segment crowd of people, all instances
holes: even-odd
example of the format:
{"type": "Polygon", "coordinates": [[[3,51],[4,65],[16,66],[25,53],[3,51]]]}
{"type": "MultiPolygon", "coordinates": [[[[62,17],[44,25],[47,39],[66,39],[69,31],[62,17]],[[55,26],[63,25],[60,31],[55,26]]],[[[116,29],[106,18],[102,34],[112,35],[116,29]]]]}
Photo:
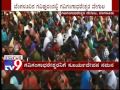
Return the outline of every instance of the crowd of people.
{"type": "MultiPolygon", "coordinates": [[[[118,16],[81,16],[83,15],[77,16],[62,16],[60,12],[16,12],[4,11],[0,14],[2,14],[2,18],[1,23],[2,27],[1,31],[2,43],[2,60],[5,55],[23,55],[25,61],[55,61],[53,62],[60,61],[93,61],[97,62],[106,61],[111,61],[119,62],[119,20],[118,16]]],[[[89,70],[79,72],[71,71],[47,71],[36,72],[14,71],[6,71],[2,70],[2,81],[4,89],[8,87],[10,88],[23,89],[52,89],[56,88],[63,89],[75,89],[73,88],[82,89],[87,89],[108,88],[114,90],[118,88],[118,78],[119,80],[118,70],[117,72],[113,70],[109,71],[87,71],[89,70]],[[34,86],[33,84],[34,81],[34,86]]]]}
{"type": "Polygon", "coordinates": [[[117,71],[112,70],[108,70],[95,73],[93,73],[93,71],[86,70],[84,71],[50,71],[46,70],[42,71],[8,71],[2,70],[2,79],[1,77],[2,90],[77,90],[99,90],[103,89],[108,90],[119,90],[119,74],[115,72],[117,71]]]}
{"type": "Polygon", "coordinates": [[[7,55],[18,54],[23,55],[25,60],[27,59],[29,60],[48,61],[46,60],[57,61],[62,60],[66,61],[73,60],[71,61],[86,60],[93,60],[97,58],[97,60],[105,61],[110,60],[114,60],[118,61],[119,55],[118,48],[120,47],[118,46],[119,40],[119,30],[118,17],[116,16],[61,16],[60,13],[56,12],[2,12],[2,31],[1,29],[2,37],[2,54],[3,56],[9,54],[7,55]]]}

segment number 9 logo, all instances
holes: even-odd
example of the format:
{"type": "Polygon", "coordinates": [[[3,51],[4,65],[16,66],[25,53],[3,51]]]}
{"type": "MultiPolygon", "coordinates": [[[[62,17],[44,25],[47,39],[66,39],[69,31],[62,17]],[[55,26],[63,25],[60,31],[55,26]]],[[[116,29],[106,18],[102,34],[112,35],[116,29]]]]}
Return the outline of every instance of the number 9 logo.
{"type": "Polygon", "coordinates": [[[22,65],[22,61],[20,60],[15,60],[14,62],[14,66],[17,68],[14,70],[19,70],[22,65]]]}

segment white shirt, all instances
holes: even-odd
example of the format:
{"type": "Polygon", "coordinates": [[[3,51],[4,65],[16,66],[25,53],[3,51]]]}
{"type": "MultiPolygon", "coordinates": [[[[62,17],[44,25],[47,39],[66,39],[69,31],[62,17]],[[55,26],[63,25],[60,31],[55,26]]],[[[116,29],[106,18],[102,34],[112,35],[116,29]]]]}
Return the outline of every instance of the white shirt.
{"type": "Polygon", "coordinates": [[[58,13],[56,16],[56,17],[58,20],[59,21],[60,21],[60,17],[58,13]]]}
{"type": "Polygon", "coordinates": [[[109,20],[108,18],[110,29],[112,25],[112,21],[110,17],[109,16],[109,20]]]}
{"type": "Polygon", "coordinates": [[[47,30],[46,37],[48,37],[50,40],[51,42],[53,38],[52,32],[51,34],[51,31],[47,30]]]}
{"type": "Polygon", "coordinates": [[[42,33],[45,29],[43,25],[40,29],[40,33],[42,33]]]}
{"type": "Polygon", "coordinates": [[[70,28],[67,32],[66,34],[65,32],[65,35],[64,40],[65,38],[64,43],[65,43],[72,34],[72,28],[70,28]]]}
{"type": "Polygon", "coordinates": [[[116,57],[115,62],[119,62],[119,59],[117,58],[116,57]]]}
{"type": "Polygon", "coordinates": [[[68,31],[68,36],[71,36],[72,34],[72,29],[71,27],[68,31]]]}
{"type": "Polygon", "coordinates": [[[101,58],[100,60],[99,56],[96,55],[93,59],[95,62],[101,62],[101,58]]]}
{"type": "Polygon", "coordinates": [[[16,13],[18,18],[21,18],[22,16],[21,12],[17,11],[16,13]]]}
{"type": "Polygon", "coordinates": [[[65,23],[65,19],[62,15],[61,18],[61,20],[60,20],[62,27],[65,23]]]}
{"type": "Polygon", "coordinates": [[[89,34],[89,31],[88,30],[85,32],[84,39],[86,39],[88,34],[89,34]]]}
{"type": "Polygon", "coordinates": [[[33,15],[31,16],[34,16],[35,12],[33,11],[29,12],[33,15]]]}
{"type": "Polygon", "coordinates": [[[46,51],[45,50],[47,46],[50,41],[51,40],[47,37],[46,36],[43,43],[43,47],[42,51],[46,51]]]}
{"type": "Polygon", "coordinates": [[[73,16],[73,21],[77,20],[76,16],[73,16]]]}
{"type": "Polygon", "coordinates": [[[93,25],[93,21],[91,19],[90,24],[92,28],[93,25]]]}
{"type": "Polygon", "coordinates": [[[34,23],[32,19],[29,23],[33,24],[32,25],[32,28],[34,28],[34,23]]]}
{"type": "Polygon", "coordinates": [[[111,89],[115,90],[117,87],[117,78],[113,70],[107,74],[106,78],[107,80],[107,84],[111,89]]]}
{"type": "Polygon", "coordinates": [[[62,16],[60,21],[62,26],[66,25],[65,24],[65,18],[62,16]]]}
{"type": "Polygon", "coordinates": [[[77,36],[78,35],[74,35],[74,37],[72,37],[72,39],[74,42],[77,48],[79,47],[79,40],[77,36]]]}
{"type": "MultiPolygon", "coordinates": [[[[90,72],[94,74],[95,75],[96,75],[101,71],[103,70],[90,70],[90,72]]],[[[100,57],[96,55],[93,59],[95,62],[101,62],[100,58],[98,58],[100,57]]]]}
{"type": "Polygon", "coordinates": [[[115,30],[118,31],[119,29],[119,25],[117,23],[115,26],[115,30]]]}
{"type": "Polygon", "coordinates": [[[73,16],[72,21],[73,19],[72,25],[76,24],[74,23],[77,19],[76,16],[73,16]]]}
{"type": "Polygon", "coordinates": [[[18,24],[18,18],[13,12],[14,21],[18,24]]]}
{"type": "Polygon", "coordinates": [[[19,85],[17,78],[14,76],[13,75],[10,79],[10,84],[12,84],[16,87],[20,86],[19,85]]]}
{"type": "Polygon", "coordinates": [[[58,45],[61,46],[63,45],[63,38],[62,33],[58,33],[57,36],[56,40],[57,40],[58,45]]]}
{"type": "Polygon", "coordinates": [[[107,32],[112,32],[112,31],[109,25],[107,25],[107,32]]]}
{"type": "Polygon", "coordinates": [[[26,30],[30,30],[29,29],[27,24],[25,27],[24,25],[24,32],[26,35],[26,30]]]}

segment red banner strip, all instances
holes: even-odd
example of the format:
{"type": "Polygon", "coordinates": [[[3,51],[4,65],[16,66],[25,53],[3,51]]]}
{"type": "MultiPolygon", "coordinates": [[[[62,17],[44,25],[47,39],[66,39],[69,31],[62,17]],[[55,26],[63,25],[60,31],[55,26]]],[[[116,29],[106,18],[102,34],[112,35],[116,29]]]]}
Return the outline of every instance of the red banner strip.
{"type": "MultiPolygon", "coordinates": [[[[81,70],[119,70],[119,62],[33,62],[29,61],[31,62],[22,62],[21,66],[19,70],[66,70],[64,71],[72,70],[70,71],[74,70],[72,71],[81,70]]],[[[17,70],[15,69],[19,67],[16,66],[20,66],[15,64],[12,66],[10,67],[14,67],[14,70],[17,70]]],[[[2,69],[6,68],[5,67],[4,62],[3,62],[2,66],[3,64],[2,69]]]]}
{"type": "Polygon", "coordinates": [[[2,1],[1,5],[2,3],[2,10],[6,10],[7,11],[11,10],[11,0],[2,0],[1,3],[2,1]]]}

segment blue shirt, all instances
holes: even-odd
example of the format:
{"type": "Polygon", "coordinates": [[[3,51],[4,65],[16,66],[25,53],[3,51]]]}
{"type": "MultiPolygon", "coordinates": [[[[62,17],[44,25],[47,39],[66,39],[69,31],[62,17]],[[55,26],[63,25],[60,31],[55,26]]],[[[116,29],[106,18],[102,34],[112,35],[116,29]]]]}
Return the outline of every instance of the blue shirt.
{"type": "Polygon", "coordinates": [[[30,49],[30,53],[31,52],[36,48],[36,45],[33,41],[30,49]]]}
{"type": "Polygon", "coordinates": [[[90,30],[92,26],[91,26],[90,22],[87,22],[86,25],[85,25],[88,31],[90,30]]]}
{"type": "Polygon", "coordinates": [[[82,90],[86,90],[84,89],[91,90],[90,79],[91,79],[91,75],[89,71],[85,71],[81,73],[80,88],[82,90]]]}
{"type": "Polygon", "coordinates": [[[6,32],[2,30],[2,42],[4,42],[8,40],[8,37],[6,32]]]}

